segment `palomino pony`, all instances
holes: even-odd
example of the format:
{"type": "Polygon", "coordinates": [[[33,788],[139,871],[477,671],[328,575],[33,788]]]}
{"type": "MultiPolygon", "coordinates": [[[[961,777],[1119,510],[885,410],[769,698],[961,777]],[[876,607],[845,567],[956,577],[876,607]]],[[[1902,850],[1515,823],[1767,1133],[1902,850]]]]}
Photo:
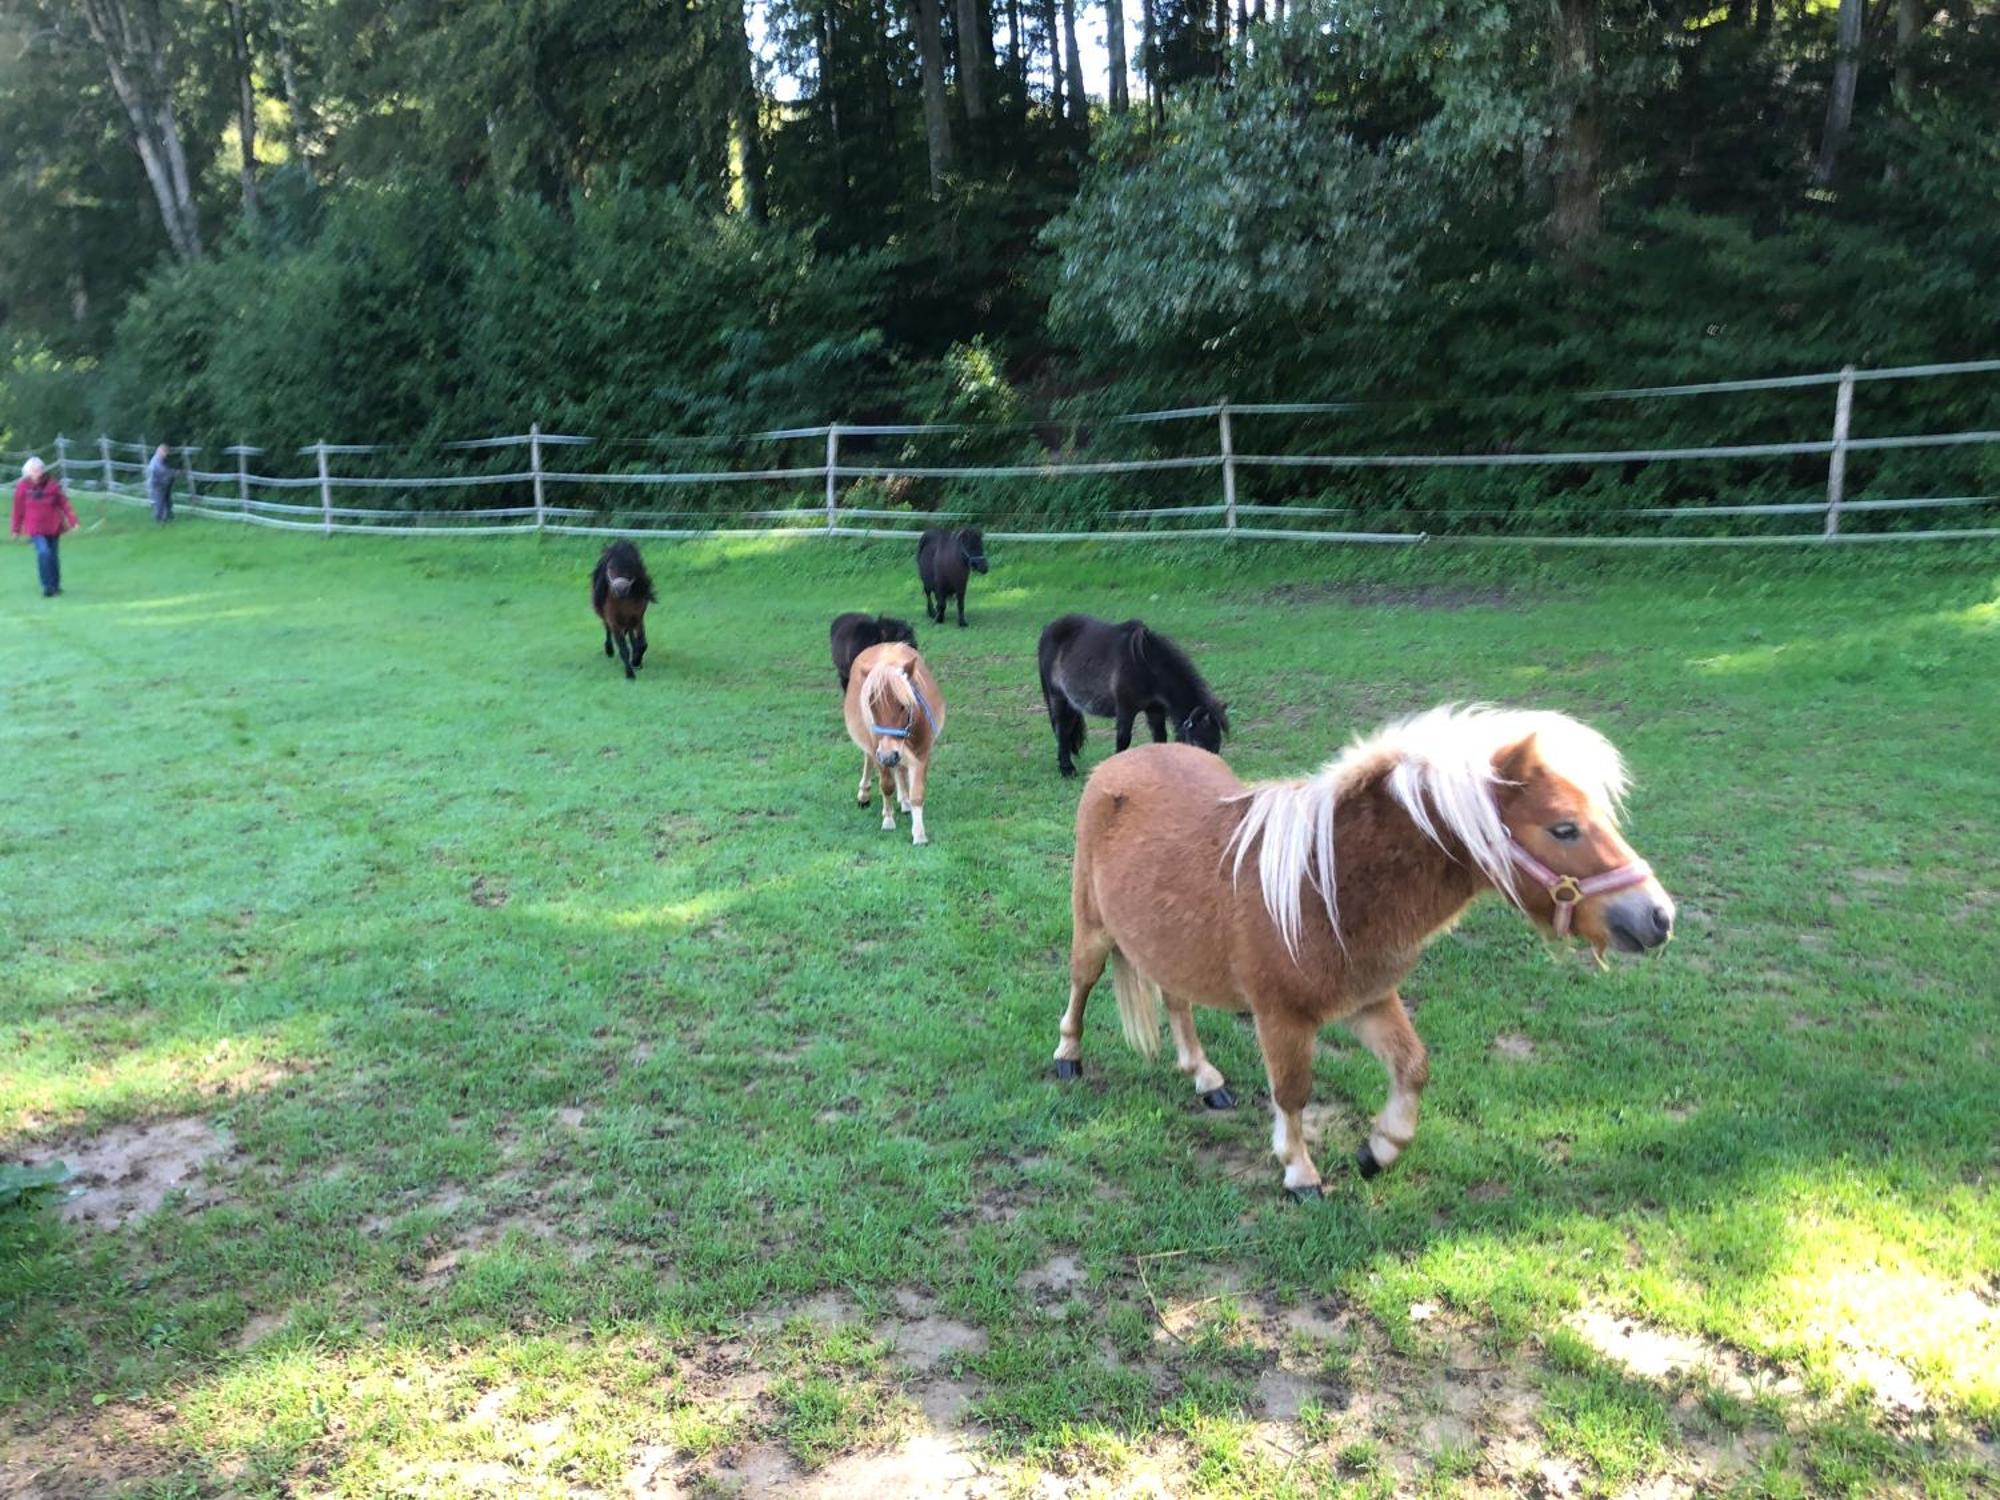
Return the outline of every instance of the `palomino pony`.
{"type": "Polygon", "coordinates": [[[1203,1054],[1192,1015],[1196,1004],[1252,1013],[1273,1096],[1275,1151],[1294,1197],[1319,1197],[1322,1179],[1308,1153],[1301,1118],[1310,1093],[1316,1032],[1328,1021],[1343,1021],[1389,1071],[1389,1099],[1355,1155],[1364,1178],[1391,1164],[1412,1141],[1429,1063],[1396,990],[1423,950],[1481,891],[1497,890],[1554,937],[1581,936],[1598,953],[1651,951],[1671,936],[1674,905],[1616,828],[1625,775],[1617,751],[1597,732],[1561,714],[1443,705],[1353,743],[1313,777],[1245,785],[1215,756],[1181,745],[1142,746],[1099,765],[1079,804],[1072,888],[1071,990],[1055,1056],[1058,1077],[1079,1075],[1082,1008],[1109,959],[1126,1040],[1146,1055],[1156,1051],[1162,1002],[1182,1069],[1210,1108],[1234,1106],[1222,1075],[1203,1054]]]}
{"type": "Polygon", "coordinates": [[[899,641],[915,646],[917,641],[913,627],[906,621],[886,615],[871,616],[860,612],[848,612],[835,617],[830,626],[829,634],[832,657],[843,695],[847,689],[851,667],[856,656],[867,647],[889,641],[899,641]]]}
{"type": "Polygon", "coordinates": [[[604,652],[607,657],[614,655],[614,643],[628,680],[634,678],[648,647],[643,623],[648,606],[655,599],[654,588],[635,544],[621,538],[606,547],[591,575],[592,606],[605,628],[604,652]]]}
{"type": "Polygon", "coordinates": [[[1041,688],[1056,740],[1059,772],[1066,777],[1075,775],[1074,755],[1081,749],[1086,733],[1086,713],[1115,718],[1115,750],[1122,752],[1130,746],[1135,719],[1143,712],[1154,743],[1165,741],[1170,716],[1175,740],[1217,753],[1228,730],[1227,704],[1216,698],[1186,655],[1171,641],[1135,619],[1116,625],[1080,613],[1058,618],[1041,632],[1038,655],[1041,688]]]}
{"type": "Polygon", "coordinates": [[[871,775],[878,777],[882,796],[882,829],[894,829],[897,805],[912,816],[912,844],[926,845],[924,802],[929,765],[945,722],[945,703],[930,670],[912,645],[892,641],[869,647],[854,658],[844,701],[844,715],[848,734],[864,755],[857,797],[859,806],[869,806],[871,775]]]}
{"type": "Polygon", "coordinates": [[[981,530],[970,526],[950,530],[932,527],[921,533],[917,557],[920,579],[925,593],[927,617],[944,624],[948,602],[955,596],[957,601],[957,623],[962,628],[966,627],[965,606],[969,570],[985,575],[989,569],[981,530]]]}

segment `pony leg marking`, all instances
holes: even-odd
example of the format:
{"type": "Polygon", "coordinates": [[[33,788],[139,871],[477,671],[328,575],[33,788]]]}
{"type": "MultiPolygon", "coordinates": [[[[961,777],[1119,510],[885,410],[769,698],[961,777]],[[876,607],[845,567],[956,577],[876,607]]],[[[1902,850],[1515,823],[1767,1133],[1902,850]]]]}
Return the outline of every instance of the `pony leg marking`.
{"type": "Polygon", "coordinates": [[[1382,1061],[1389,1075],[1390,1090],[1387,1102],[1375,1120],[1369,1138],[1356,1154],[1364,1177],[1392,1164],[1413,1139],[1418,1120],[1420,1096],[1429,1079],[1427,1051],[1414,1031],[1398,995],[1392,992],[1386,999],[1349,1017],[1349,1027],[1369,1051],[1382,1061]]]}
{"type": "Polygon", "coordinates": [[[1197,1093],[1210,1108],[1230,1108],[1234,1102],[1224,1087],[1224,1077],[1207,1058],[1200,1042],[1191,1004],[1166,996],[1166,1005],[1169,1029],[1175,1045],[1179,1070],[1192,1079],[1197,1093]]]}
{"type": "Polygon", "coordinates": [[[1321,1177],[1310,1156],[1303,1129],[1302,1112],[1310,1097],[1316,1027],[1310,1022],[1258,1012],[1255,1020],[1272,1090],[1274,1119],[1273,1150],[1284,1167],[1284,1186],[1297,1198],[1319,1197],[1321,1177]]]}
{"type": "Polygon", "coordinates": [[[913,810],[910,795],[909,777],[905,768],[900,764],[895,771],[896,793],[900,810],[907,813],[913,810]]]}
{"type": "Polygon", "coordinates": [[[919,846],[926,845],[928,841],[925,828],[923,811],[921,807],[915,807],[910,810],[912,819],[912,844],[919,846]]]}

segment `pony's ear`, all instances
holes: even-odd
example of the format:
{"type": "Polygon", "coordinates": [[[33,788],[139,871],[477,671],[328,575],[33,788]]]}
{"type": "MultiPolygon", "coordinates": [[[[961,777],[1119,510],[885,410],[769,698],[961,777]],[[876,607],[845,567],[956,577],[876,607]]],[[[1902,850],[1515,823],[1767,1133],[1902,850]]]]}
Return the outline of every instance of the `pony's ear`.
{"type": "Polygon", "coordinates": [[[1493,759],[1493,767],[1496,775],[1502,782],[1514,785],[1525,784],[1540,758],[1535,734],[1531,733],[1523,739],[1496,752],[1493,759]]]}

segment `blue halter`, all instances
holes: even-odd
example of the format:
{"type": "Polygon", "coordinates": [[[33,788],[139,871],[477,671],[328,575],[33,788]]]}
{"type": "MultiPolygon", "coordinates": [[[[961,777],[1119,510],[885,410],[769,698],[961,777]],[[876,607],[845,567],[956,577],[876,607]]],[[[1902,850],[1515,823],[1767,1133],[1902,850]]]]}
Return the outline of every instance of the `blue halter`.
{"type": "MultiPolygon", "coordinates": [[[[898,728],[880,725],[871,720],[870,729],[876,736],[894,739],[908,739],[914,726],[914,720],[910,726],[898,728]]],[[[916,704],[925,719],[930,725],[933,735],[937,732],[936,722],[922,694],[912,680],[910,686],[916,704]]]]}

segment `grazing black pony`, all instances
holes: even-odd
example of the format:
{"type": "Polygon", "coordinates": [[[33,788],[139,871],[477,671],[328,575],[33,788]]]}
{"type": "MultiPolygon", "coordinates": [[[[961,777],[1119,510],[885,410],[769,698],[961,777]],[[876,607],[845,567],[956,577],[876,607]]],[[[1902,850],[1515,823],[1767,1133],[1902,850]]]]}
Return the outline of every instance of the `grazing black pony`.
{"type": "Polygon", "coordinates": [[[608,656],[618,654],[628,679],[634,678],[647,649],[644,619],[648,605],[656,599],[653,586],[636,545],[622,538],[606,547],[591,574],[591,604],[605,627],[604,653],[608,656]]]}
{"type": "Polygon", "coordinates": [[[1117,751],[1129,748],[1135,718],[1143,711],[1155,743],[1166,739],[1166,717],[1173,716],[1175,740],[1217,753],[1229,728],[1225,703],[1216,699],[1192,663],[1175,644],[1134,618],[1118,625],[1076,613],[1051,622],[1041,634],[1038,653],[1041,686],[1056,739],[1059,771],[1066,777],[1075,775],[1074,757],[1086,738],[1085,714],[1115,717],[1117,751]]]}
{"type": "Polygon", "coordinates": [[[871,617],[861,612],[848,612],[835,617],[830,628],[830,638],[833,661],[843,694],[846,690],[852,663],[862,650],[877,644],[897,642],[917,646],[917,640],[912,626],[907,621],[885,615],[871,617]]]}
{"type": "Polygon", "coordinates": [[[948,602],[955,594],[957,601],[958,626],[966,627],[965,610],[966,588],[970,570],[985,574],[989,568],[981,531],[970,526],[950,530],[932,527],[921,533],[917,557],[919,575],[925,593],[927,617],[944,624],[948,602]]]}

